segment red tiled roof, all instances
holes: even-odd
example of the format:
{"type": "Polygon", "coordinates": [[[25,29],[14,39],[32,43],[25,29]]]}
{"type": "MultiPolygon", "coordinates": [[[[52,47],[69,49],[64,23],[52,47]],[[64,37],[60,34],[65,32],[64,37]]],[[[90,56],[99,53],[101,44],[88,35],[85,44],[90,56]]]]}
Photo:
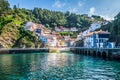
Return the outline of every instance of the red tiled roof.
{"type": "Polygon", "coordinates": [[[94,34],[110,34],[110,32],[99,30],[101,31],[97,31],[91,32],[84,36],[86,37],[90,36],[94,34]]]}

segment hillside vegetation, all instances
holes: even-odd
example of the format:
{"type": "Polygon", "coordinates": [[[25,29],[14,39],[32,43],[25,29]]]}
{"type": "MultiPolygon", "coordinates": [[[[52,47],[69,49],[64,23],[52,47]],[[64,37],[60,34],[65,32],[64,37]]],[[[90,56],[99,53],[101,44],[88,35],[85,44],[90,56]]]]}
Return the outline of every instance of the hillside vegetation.
{"type": "Polygon", "coordinates": [[[114,18],[114,20],[110,22],[106,25],[102,26],[100,29],[107,31],[109,31],[111,33],[110,36],[110,41],[115,42],[116,42],[116,46],[120,46],[120,13],[118,13],[114,18]]]}
{"type": "Polygon", "coordinates": [[[27,21],[34,21],[34,16],[32,15],[28,15],[28,13],[31,14],[27,10],[23,9],[23,10],[14,7],[14,9],[11,9],[8,2],[4,0],[0,0],[0,47],[3,48],[7,48],[18,47],[22,48],[35,47],[43,47],[44,45],[42,44],[34,33],[27,31],[24,30],[24,25],[27,21]],[[31,17],[33,17],[32,20],[31,19],[31,17]]]}
{"type": "MultiPolygon", "coordinates": [[[[19,9],[15,4],[13,8],[14,9],[10,8],[10,5],[7,0],[0,0],[0,46],[4,48],[19,47],[43,47],[44,45],[42,44],[34,33],[27,31],[24,30],[24,28],[25,24],[29,21],[45,25],[48,29],[50,29],[54,30],[54,28],[59,26],[63,26],[68,28],[75,27],[79,29],[79,32],[84,30],[88,29],[91,23],[96,22],[100,22],[105,20],[102,17],[94,15],[91,17],[90,17],[86,14],[78,15],[80,14],[71,13],[68,11],[65,13],[57,11],[51,11],[46,9],[36,8],[34,8],[33,10],[25,9],[26,8],[19,9]]],[[[117,31],[117,33],[113,31],[113,34],[119,34],[120,32],[120,31],[117,31]]],[[[117,21],[117,23],[119,23],[119,21],[117,18],[114,23],[117,21]]],[[[118,24],[115,26],[120,25],[118,24]]],[[[107,28],[109,25],[107,26],[106,24],[107,28]]],[[[111,22],[110,24],[112,24],[111,22]]],[[[112,28],[111,26],[110,28],[112,28]]],[[[118,28],[117,26],[116,28],[118,28]]]]}

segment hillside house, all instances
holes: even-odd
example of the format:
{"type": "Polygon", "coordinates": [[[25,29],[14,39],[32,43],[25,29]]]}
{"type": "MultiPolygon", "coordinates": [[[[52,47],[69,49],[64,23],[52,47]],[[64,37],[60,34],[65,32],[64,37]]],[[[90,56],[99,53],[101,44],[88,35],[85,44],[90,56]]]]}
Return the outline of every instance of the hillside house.
{"type": "Polygon", "coordinates": [[[91,48],[103,48],[107,47],[109,37],[110,33],[109,32],[100,30],[101,31],[97,31],[91,32],[85,35],[84,43],[84,47],[91,48]]]}

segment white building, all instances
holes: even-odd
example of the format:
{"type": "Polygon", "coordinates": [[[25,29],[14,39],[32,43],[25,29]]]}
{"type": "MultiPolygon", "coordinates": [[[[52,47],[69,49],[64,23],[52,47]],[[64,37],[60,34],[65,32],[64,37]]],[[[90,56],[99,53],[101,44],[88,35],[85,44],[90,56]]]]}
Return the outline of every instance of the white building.
{"type": "Polygon", "coordinates": [[[48,44],[50,47],[56,47],[57,45],[57,41],[56,37],[52,36],[51,37],[50,39],[49,37],[48,44]]]}
{"type": "Polygon", "coordinates": [[[75,28],[77,27],[73,27],[69,30],[71,31],[75,32],[73,31],[77,31],[79,30],[75,28]]]}
{"type": "Polygon", "coordinates": [[[77,38],[76,41],[81,40],[85,37],[84,36],[82,32],[81,33],[80,32],[78,36],[77,34],[77,38]]]}
{"type": "Polygon", "coordinates": [[[84,47],[93,48],[103,48],[107,47],[109,37],[110,33],[109,32],[100,30],[100,31],[91,32],[85,35],[84,43],[84,47]]]}
{"type": "Polygon", "coordinates": [[[27,23],[24,28],[25,30],[34,31],[37,29],[37,25],[34,24],[36,23],[31,22],[27,22],[27,23]]]}

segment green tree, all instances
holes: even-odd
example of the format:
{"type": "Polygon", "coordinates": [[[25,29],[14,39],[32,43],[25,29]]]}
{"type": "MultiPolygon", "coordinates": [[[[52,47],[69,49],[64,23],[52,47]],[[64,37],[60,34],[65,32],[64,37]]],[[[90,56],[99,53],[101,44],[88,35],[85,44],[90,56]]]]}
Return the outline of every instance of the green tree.
{"type": "Polygon", "coordinates": [[[10,9],[10,5],[7,0],[0,0],[0,12],[6,11],[6,10],[10,9]]]}

